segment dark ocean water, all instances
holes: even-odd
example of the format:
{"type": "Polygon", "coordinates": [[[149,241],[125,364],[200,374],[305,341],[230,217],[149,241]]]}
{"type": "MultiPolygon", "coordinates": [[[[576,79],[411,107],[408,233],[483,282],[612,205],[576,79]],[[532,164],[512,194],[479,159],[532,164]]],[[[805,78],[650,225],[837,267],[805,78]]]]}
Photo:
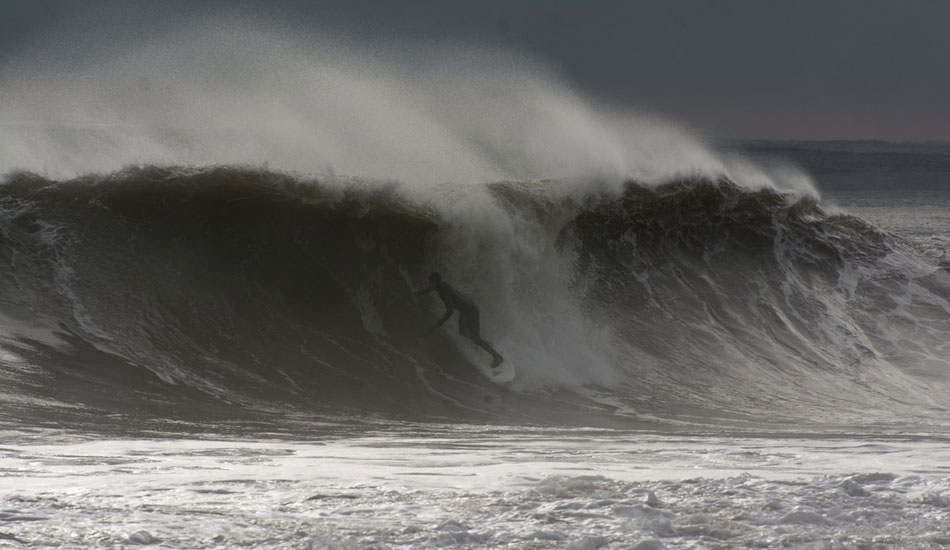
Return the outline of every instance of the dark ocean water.
{"type": "Polygon", "coordinates": [[[258,421],[278,427],[309,420],[378,417],[409,420],[628,426],[794,426],[798,424],[938,425],[947,409],[950,282],[945,255],[950,207],[950,146],[930,144],[752,142],[726,145],[765,165],[794,162],[813,177],[818,193],[746,186],[725,176],[684,176],[658,185],[629,181],[614,190],[564,181],[510,182],[414,189],[352,178],[315,178],[250,167],[139,167],[62,181],[14,171],[0,185],[0,419],[19,425],[70,422],[123,426],[128,422],[183,421],[196,424],[258,421]],[[488,357],[455,334],[454,319],[436,336],[423,331],[443,311],[436,298],[412,296],[434,269],[480,304],[483,332],[519,370],[515,383],[499,387],[483,376],[488,357]]]}
{"type": "Polygon", "coordinates": [[[755,141],[729,144],[758,160],[785,159],[805,168],[816,180],[825,199],[849,206],[916,206],[921,207],[950,206],[950,145],[943,143],[897,143],[868,141],[848,142],[780,142],[755,141]]]}

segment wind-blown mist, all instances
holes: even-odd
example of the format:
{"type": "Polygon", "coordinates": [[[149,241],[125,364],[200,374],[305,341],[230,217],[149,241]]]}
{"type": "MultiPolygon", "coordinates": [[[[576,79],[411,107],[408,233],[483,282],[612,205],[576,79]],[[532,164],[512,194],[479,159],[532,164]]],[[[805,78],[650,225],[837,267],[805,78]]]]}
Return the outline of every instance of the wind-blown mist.
{"type": "Polygon", "coordinates": [[[60,37],[40,55],[7,60],[5,73],[0,75],[0,168],[33,170],[55,176],[109,171],[128,164],[201,165],[215,164],[268,165],[277,169],[319,174],[335,173],[410,183],[499,181],[581,177],[615,183],[631,177],[643,181],[660,181],[684,174],[725,175],[730,169],[698,140],[668,123],[646,116],[611,111],[586,102],[537,61],[515,53],[471,45],[429,46],[389,44],[384,47],[354,40],[329,40],[316,33],[305,35],[230,19],[189,25],[140,42],[92,46],[92,53],[74,54],[72,37],[60,37]]]}

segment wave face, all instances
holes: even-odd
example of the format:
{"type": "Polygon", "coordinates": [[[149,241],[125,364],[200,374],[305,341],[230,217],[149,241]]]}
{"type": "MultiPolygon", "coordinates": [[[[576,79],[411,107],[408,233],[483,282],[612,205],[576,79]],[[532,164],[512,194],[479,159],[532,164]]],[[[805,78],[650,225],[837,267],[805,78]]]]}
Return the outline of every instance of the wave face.
{"type": "Polygon", "coordinates": [[[826,214],[814,199],[767,189],[749,190],[724,179],[685,179],[653,187],[628,181],[620,193],[563,181],[413,188],[347,179],[319,181],[261,170],[221,167],[186,169],[145,167],[53,182],[28,172],[9,175],[0,189],[0,298],[4,410],[22,416],[44,411],[111,411],[173,417],[217,409],[235,411],[545,422],[634,421],[841,421],[894,422],[938,416],[944,405],[950,277],[907,243],[851,216],[826,214]],[[480,374],[489,357],[455,334],[455,319],[435,336],[423,332],[443,311],[438,298],[412,296],[434,269],[481,306],[482,332],[518,368],[519,379],[510,387],[497,387],[480,374]]]}

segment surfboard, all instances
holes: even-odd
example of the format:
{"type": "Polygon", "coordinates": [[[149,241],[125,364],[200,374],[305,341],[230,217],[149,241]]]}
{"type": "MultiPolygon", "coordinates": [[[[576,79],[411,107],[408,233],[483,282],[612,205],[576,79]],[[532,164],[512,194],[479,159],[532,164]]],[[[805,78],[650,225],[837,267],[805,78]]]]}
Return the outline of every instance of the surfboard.
{"type": "Polygon", "coordinates": [[[509,359],[505,359],[503,363],[494,369],[488,368],[487,373],[488,377],[492,382],[500,384],[507,383],[513,381],[516,375],[516,372],[513,365],[509,359]]]}

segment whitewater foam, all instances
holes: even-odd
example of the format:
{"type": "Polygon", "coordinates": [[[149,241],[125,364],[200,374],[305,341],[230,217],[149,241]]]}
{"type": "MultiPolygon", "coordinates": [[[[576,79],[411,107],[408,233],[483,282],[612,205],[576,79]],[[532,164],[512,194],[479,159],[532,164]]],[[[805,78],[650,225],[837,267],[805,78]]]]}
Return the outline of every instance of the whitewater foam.
{"type": "Polygon", "coordinates": [[[936,548],[948,542],[947,444],[939,438],[820,437],[773,439],[703,436],[680,437],[585,430],[512,430],[480,426],[379,426],[379,432],[313,440],[186,439],[96,441],[80,438],[53,445],[33,435],[20,443],[17,432],[3,432],[7,445],[0,453],[0,514],[6,539],[65,548],[102,547],[120,544],[158,544],[204,548],[241,545],[269,548],[378,548],[382,546],[436,546],[442,548],[693,548],[697,545],[811,548],[885,547],[903,549],[936,548]],[[10,474],[20,476],[12,487],[10,474]]]}

